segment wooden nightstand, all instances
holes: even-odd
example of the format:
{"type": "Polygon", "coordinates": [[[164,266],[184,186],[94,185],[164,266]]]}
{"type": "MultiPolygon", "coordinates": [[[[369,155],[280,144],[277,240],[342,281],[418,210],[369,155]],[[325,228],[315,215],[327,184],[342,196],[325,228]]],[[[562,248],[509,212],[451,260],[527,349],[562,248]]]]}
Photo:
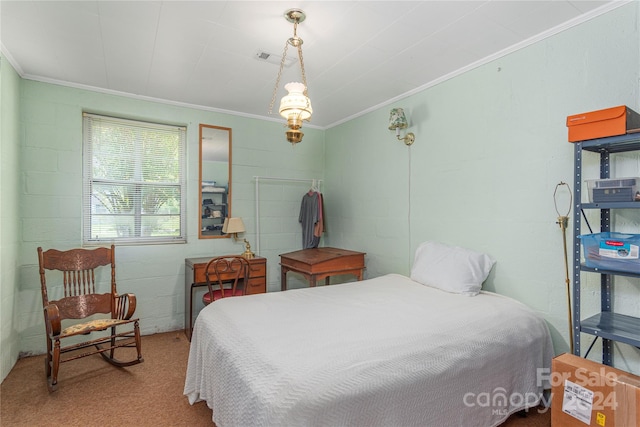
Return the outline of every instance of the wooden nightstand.
{"type": "MultiPolygon", "coordinates": [[[[204,271],[207,264],[213,257],[200,257],[196,258],[185,258],[185,334],[190,341],[191,337],[193,324],[193,300],[194,288],[204,286],[206,286],[206,280],[204,271]]],[[[248,260],[250,265],[249,281],[248,285],[247,294],[266,293],[266,258],[257,256],[248,260]]]]}

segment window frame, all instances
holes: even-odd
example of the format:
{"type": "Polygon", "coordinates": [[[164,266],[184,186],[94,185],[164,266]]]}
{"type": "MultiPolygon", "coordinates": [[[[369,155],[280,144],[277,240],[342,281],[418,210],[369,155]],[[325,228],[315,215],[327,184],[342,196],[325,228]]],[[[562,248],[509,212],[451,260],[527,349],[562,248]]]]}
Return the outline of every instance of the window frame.
{"type": "MultiPolygon", "coordinates": [[[[108,244],[129,245],[187,243],[186,220],[187,216],[186,205],[187,194],[186,181],[186,126],[131,119],[83,112],[83,171],[82,194],[82,238],[83,246],[92,246],[108,244]],[[176,132],[178,137],[178,182],[146,182],[141,179],[134,179],[119,181],[114,179],[94,178],[92,126],[98,122],[118,124],[138,128],[152,129],[165,132],[176,132]],[[134,236],[129,235],[121,237],[95,237],[91,235],[94,218],[99,215],[116,217],[118,213],[97,214],[93,212],[94,196],[93,188],[97,185],[113,185],[118,183],[122,186],[133,186],[135,190],[131,193],[136,195],[132,201],[133,207],[132,212],[134,224],[133,230],[134,236]],[[143,188],[166,187],[177,191],[180,199],[179,204],[179,230],[177,236],[142,236],[144,217],[163,216],[156,212],[152,214],[144,213],[142,208],[143,200],[141,196],[143,188]]],[[[143,152],[134,148],[133,153],[140,155],[136,158],[141,164],[146,157],[143,152]]],[[[177,214],[165,214],[172,216],[177,214]]]]}

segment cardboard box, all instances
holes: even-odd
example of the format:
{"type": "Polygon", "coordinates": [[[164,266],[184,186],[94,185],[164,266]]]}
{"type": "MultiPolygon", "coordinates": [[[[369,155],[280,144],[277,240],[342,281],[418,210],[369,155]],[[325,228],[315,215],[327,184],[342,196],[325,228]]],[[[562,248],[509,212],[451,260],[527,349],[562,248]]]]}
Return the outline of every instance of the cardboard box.
{"type": "Polygon", "coordinates": [[[551,380],[552,389],[551,414],[551,427],[627,427],[640,425],[640,377],[599,363],[566,353],[553,358],[551,380]]]}
{"type": "Polygon", "coordinates": [[[568,129],[568,141],[573,142],[592,139],[625,134],[629,130],[640,129],[640,114],[623,105],[606,109],[600,110],[568,116],[566,122],[568,129]]]}

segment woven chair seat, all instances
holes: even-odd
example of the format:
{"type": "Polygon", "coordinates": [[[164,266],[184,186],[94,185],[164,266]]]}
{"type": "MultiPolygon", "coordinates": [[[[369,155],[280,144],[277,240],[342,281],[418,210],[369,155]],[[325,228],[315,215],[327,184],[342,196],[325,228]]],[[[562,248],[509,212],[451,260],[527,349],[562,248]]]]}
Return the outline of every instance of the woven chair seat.
{"type": "Polygon", "coordinates": [[[98,331],[102,331],[114,326],[130,323],[133,321],[131,320],[109,319],[97,319],[92,321],[76,324],[68,327],[64,329],[61,333],[60,337],[66,337],[83,334],[87,334],[91,332],[98,331]]]}

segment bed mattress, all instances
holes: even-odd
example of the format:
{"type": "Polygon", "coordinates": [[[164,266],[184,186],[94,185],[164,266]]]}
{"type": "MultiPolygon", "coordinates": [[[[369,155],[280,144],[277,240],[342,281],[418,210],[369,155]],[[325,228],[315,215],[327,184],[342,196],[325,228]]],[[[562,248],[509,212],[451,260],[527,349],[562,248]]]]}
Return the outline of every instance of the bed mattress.
{"type": "Polygon", "coordinates": [[[528,307],[510,298],[487,292],[471,297],[448,293],[422,285],[402,275],[391,274],[364,281],[217,300],[202,310],[195,323],[190,350],[184,393],[191,404],[204,399],[213,412],[213,421],[219,426],[496,426],[515,411],[537,405],[545,386],[540,373],[550,368],[553,350],[546,323],[528,307]]]}

